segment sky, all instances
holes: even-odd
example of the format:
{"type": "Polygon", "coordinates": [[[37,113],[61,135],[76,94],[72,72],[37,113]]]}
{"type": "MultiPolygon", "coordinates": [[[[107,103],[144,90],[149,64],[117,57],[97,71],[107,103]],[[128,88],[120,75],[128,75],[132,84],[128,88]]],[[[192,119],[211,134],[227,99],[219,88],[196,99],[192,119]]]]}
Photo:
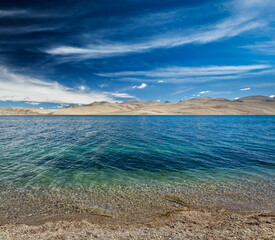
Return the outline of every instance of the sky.
{"type": "Polygon", "coordinates": [[[62,108],[72,104],[87,104],[97,101],[119,102],[129,100],[151,100],[176,102],[196,97],[206,97],[234,99],[250,95],[275,96],[275,0],[233,0],[229,1],[213,0],[166,0],[120,0],[116,1],[106,0],[69,0],[38,1],[20,0],[0,0],[0,107],[16,106],[46,108],[62,108]]]}

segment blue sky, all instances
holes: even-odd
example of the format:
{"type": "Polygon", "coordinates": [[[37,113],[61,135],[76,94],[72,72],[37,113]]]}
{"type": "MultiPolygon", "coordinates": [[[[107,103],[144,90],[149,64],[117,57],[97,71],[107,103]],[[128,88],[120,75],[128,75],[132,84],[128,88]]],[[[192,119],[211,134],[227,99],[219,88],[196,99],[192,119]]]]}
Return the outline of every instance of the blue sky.
{"type": "Polygon", "coordinates": [[[108,101],[112,102],[139,99],[177,102],[195,97],[221,97],[232,99],[249,95],[260,95],[271,96],[275,94],[275,2],[271,0],[193,1],[155,1],[151,0],[107,1],[63,1],[25,1],[1,0],[0,5],[0,107],[16,106],[33,107],[64,107],[70,104],[86,104],[96,101],[108,101]]]}

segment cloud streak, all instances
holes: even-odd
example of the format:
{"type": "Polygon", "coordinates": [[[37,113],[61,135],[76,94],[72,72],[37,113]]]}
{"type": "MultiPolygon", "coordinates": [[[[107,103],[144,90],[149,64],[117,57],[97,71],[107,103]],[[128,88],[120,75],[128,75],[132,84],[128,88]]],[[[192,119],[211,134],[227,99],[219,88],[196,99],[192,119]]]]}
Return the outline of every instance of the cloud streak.
{"type": "Polygon", "coordinates": [[[36,11],[28,9],[14,9],[10,10],[4,9],[0,9],[0,18],[20,18],[24,19],[37,18],[58,18],[66,16],[64,13],[59,13],[53,12],[49,13],[45,11],[36,11]]]}
{"type": "Polygon", "coordinates": [[[64,86],[56,82],[43,80],[15,73],[4,67],[0,67],[0,100],[5,101],[24,101],[28,102],[33,105],[38,102],[68,103],[75,104],[87,104],[91,103],[95,101],[108,101],[113,102],[115,101],[114,97],[117,98],[130,98],[129,94],[121,93],[103,93],[92,91],[84,93],[64,86]]]}
{"type": "Polygon", "coordinates": [[[108,92],[104,92],[105,94],[110,95],[117,98],[135,98],[135,96],[130,95],[126,93],[116,93],[118,92],[112,93],[108,92]]]}
{"type": "Polygon", "coordinates": [[[83,46],[72,46],[66,45],[56,46],[43,50],[50,55],[55,55],[67,58],[68,61],[77,59],[80,60],[102,58],[123,55],[134,53],[140,53],[161,48],[172,48],[189,44],[205,44],[237,36],[247,31],[266,26],[269,22],[263,18],[258,18],[259,12],[255,10],[259,3],[258,1],[250,2],[243,0],[244,3],[240,5],[238,9],[234,9],[229,17],[218,22],[214,23],[210,23],[201,27],[194,27],[191,29],[178,29],[177,31],[171,32],[167,31],[164,33],[149,37],[148,39],[137,39],[131,42],[118,42],[101,40],[99,43],[87,44],[83,46]],[[247,13],[247,9],[249,9],[250,13],[247,13]]]}
{"type": "Polygon", "coordinates": [[[163,81],[171,83],[193,82],[212,81],[219,79],[232,79],[237,78],[248,75],[259,74],[263,73],[273,67],[270,65],[259,64],[257,65],[227,66],[216,66],[194,67],[176,67],[158,68],[153,70],[145,71],[129,71],[109,73],[100,73],[96,75],[103,77],[116,78],[117,80],[128,81],[142,81],[146,80],[152,82],[156,82],[163,81]]]}
{"type": "Polygon", "coordinates": [[[46,26],[40,25],[33,25],[33,26],[15,27],[0,27],[0,30],[1,34],[8,35],[13,35],[26,34],[40,32],[50,32],[55,31],[61,28],[59,27],[61,26],[50,26],[44,25],[46,26]]]}
{"type": "Polygon", "coordinates": [[[14,16],[18,17],[19,16],[24,16],[28,14],[28,11],[24,10],[0,10],[0,18],[10,17],[14,17],[14,16]]]}
{"type": "Polygon", "coordinates": [[[219,24],[213,26],[209,26],[199,29],[195,30],[195,33],[187,35],[184,32],[180,33],[166,33],[166,35],[156,36],[149,40],[145,42],[137,43],[111,43],[91,44],[85,47],[60,46],[45,50],[46,53],[53,55],[68,56],[72,56],[79,59],[86,59],[101,58],[120,55],[123,55],[131,53],[138,53],[160,48],[171,48],[185,45],[190,44],[204,44],[220,40],[225,38],[232,37],[236,36],[246,31],[260,27],[264,26],[266,24],[263,22],[256,22],[244,18],[237,21],[227,20],[219,24]]]}
{"type": "Polygon", "coordinates": [[[265,41],[260,43],[256,43],[251,45],[244,46],[243,48],[252,49],[250,50],[262,52],[269,55],[274,55],[275,53],[275,40],[273,41],[265,41]]]}

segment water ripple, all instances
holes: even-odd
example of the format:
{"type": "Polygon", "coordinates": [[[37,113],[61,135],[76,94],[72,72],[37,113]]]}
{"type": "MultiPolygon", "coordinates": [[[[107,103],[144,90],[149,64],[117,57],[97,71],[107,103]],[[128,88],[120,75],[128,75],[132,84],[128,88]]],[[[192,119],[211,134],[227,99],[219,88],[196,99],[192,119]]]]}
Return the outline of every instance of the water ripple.
{"type": "Polygon", "coordinates": [[[257,208],[270,209],[274,202],[275,191],[274,187],[275,175],[275,116],[269,116],[45,116],[38,116],[24,117],[15,116],[11,117],[0,117],[0,198],[2,207],[8,207],[7,196],[19,202],[29,201],[27,196],[31,195],[44,200],[49,203],[64,200],[65,196],[72,196],[78,204],[87,204],[88,199],[96,206],[109,206],[110,196],[117,200],[121,206],[125,206],[129,196],[143,196],[153,201],[157,196],[172,192],[190,199],[195,205],[206,204],[246,209],[257,208]]]}

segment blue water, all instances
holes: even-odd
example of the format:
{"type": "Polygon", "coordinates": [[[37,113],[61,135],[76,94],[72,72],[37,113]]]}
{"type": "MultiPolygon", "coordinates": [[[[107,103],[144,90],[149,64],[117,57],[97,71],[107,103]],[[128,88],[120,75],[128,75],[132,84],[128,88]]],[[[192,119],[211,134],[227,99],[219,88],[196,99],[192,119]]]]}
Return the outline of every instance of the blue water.
{"type": "Polygon", "coordinates": [[[158,212],[162,209],[169,209],[170,205],[163,196],[167,194],[180,197],[195,207],[226,208],[248,211],[255,210],[274,210],[275,178],[275,116],[270,116],[2,116],[0,120],[0,201],[3,218],[16,219],[32,214],[74,213],[75,206],[88,209],[92,212],[102,212],[117,216],[135,211],[142,217],[141,204],[144,211],[158,212]],[[19,209],[15,206],[25,206],[19,209]]]}

